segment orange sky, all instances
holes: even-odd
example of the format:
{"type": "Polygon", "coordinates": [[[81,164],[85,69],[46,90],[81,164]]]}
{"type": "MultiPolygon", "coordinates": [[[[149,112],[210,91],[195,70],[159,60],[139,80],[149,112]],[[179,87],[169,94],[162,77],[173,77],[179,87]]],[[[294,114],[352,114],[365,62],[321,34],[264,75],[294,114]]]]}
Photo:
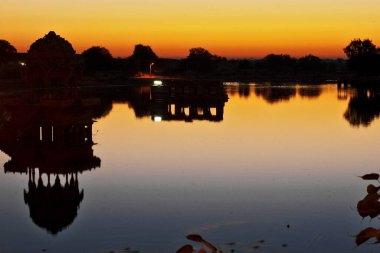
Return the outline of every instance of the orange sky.
{"type": "Polygon", "coordinates": [[[369,38],[380,47],[380,22],[378,16],[380,9],[380,0],[285,0],[195,0],[189,1],[167,0],[54,0],[0,0],[0,39],[8,40],[21,52],[27,51],[31,43],[51,30],[64,37],[71,42],[78,53],[91,46],[98,45],[108,48],[115,57],[129,56],[135,44],[149,44],[160,57],[182,57],[187,55],[190,48],[201,46],[216,54],[228,57],[260,57],[270,53],[286,53],[296,56],[314,54],[323,57],[343,56],[342,48],[354,38],[369,38]]]}

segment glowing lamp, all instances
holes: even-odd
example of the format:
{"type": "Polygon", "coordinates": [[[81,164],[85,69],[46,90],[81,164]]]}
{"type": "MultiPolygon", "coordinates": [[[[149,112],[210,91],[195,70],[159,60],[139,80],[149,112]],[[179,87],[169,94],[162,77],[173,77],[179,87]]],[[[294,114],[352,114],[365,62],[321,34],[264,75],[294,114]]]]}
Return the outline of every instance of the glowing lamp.
{"type": "Polygon", "coordinates": [[[163,84],[164,83],[160,80],[154,80],[153,85],[154,86],[162,86],[163,84]]]}

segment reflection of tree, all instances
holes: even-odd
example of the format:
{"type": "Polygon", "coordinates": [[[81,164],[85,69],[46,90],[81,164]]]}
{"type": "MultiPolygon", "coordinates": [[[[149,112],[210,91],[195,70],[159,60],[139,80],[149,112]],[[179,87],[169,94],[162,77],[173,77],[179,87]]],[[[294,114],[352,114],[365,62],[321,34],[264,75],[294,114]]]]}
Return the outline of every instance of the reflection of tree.
{"type": "Polygon", "coordinates": [[[319,86],[313,86],[311,87],[299,87],[298,90],[298,94],[302,97],[312,98],[316,98],[320,96],[322,92],[322,88],[319,86]]]}
{"type": "Polygon", "coordinates": [[[354,96],[350,99],[347,110],[344,114],[344,118],[353,126],[357,127],[362,126],[366,127],[370,125],[373,120],[379,117],[380,113],[380,98],[379,94],[375,91],[371,90],[365,90],[359,89],[354,96]]]}
{"type": "Polygon", "coordinates": [[[150,101],[150,88],[145,86],[146,87],[137,87],[132,90],[130,99],[129,100],[128,104],[130,108],[133,108],[136,118],[141,118],[150,116],[151,112],[150,101]]]}
{"type": "Polygon", "coordinates": [[[256,95],[261,97],[269,103],[275,103],[289,100],[296,95],[296,88],[295,86],[293,87],[272,87],[256,88],[255,91],[256,95]]]}
{"type": "Polygon", "coordinates": [[[239,92],[239,96],[242,97],[248,98],[250,95],[251,90],[249,89],[251,88],[250,85],[239,85],[238,92],[239,92]]]}

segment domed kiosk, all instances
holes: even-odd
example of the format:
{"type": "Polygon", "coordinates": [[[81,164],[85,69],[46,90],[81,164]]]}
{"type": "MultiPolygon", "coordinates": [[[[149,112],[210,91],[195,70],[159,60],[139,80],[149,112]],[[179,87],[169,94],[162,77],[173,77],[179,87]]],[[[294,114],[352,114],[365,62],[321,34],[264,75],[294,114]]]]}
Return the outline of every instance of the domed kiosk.
{"type": "Polygon", "coordinates": [[[75,51],[69,42],[52,31],[46,35],[33,43],[28,51],[27,76],[27,81],[31,87],[45,87],[45,88],[62,86],[67,87],[75,86],[80,73],[80,69],[77,64],[75,51]]]}

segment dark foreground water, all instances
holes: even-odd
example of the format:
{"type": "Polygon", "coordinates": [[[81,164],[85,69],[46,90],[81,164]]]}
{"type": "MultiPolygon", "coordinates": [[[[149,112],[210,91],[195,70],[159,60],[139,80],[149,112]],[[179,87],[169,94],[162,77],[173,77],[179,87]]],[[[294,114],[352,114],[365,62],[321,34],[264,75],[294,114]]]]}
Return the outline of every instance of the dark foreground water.
{"type": "Polygon", "coordinates": [[[225,252],[309,252],[379,252],[374,229],[380,228],[380,204],[376,192],[367,193],[367,185],[380,186],[377,180],[363,181],[359,176],[380,170],[380,94],[371,90],[338,90],[335,85],[311,86],[291,86],[239,85],[232,83],[225,86],[228,102],[218,88],[198,101],[180,94],[170,99],[157,93],[152,95],[149,87],[126,89],[117,88],[89,91],[81,106],[69,107],[64,99],[59,102],[52,96],[34,100],[3,94],[0,107],[0,163],[4,169],[0,174],[0,252],[140,252],[145,253],[172,252],[189,243],[199,250],[201,244],[187,240],[185,236],[194,233],[199,234],[225,252]],[[367,242],[360,244],[367,236],[355,238],[362,231],[372,231],[367,242]]]}

